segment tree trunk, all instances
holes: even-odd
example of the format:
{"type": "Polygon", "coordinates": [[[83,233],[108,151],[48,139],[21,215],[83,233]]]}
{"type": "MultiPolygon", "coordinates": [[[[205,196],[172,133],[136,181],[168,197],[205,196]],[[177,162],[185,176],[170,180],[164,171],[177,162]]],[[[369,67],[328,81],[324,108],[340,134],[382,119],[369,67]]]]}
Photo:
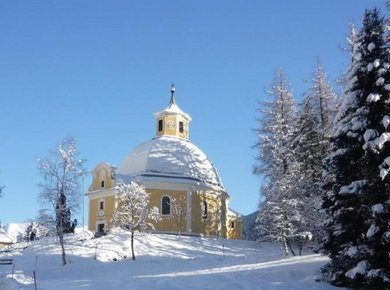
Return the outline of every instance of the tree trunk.
{"type": "Polygon", "coordinates": [[[57,232],[59,238],[60,246],[61,244],[62,255],[61,253],[63,265],[64,266],[67,264],[66,257],[64,242],[63,232],[62,234],[61,229],[58,229],[57,232]]]}
{"type": "Polygon", "coordinates": [[[131,246],[132,256],[132,260],[135,260],[134,245],[134,232],[132,229],[131,234],[131,246]]]}
{"type": "Polygon", "coordinates": [[[289,256],[289,250],[287,240],[284,236],[282,239],[284,249],[286,256],[289,256]]]}
{"type": "Polygon", "coordinates": [[[64,229],[63,224],[64,224],[61,213],[62,208],[60,206],[56,213],[56,229],[57,235],[59,238],[59,240],[61,248],[62,263],[64,267],[67,264],[66,257],[64,242],[64,229]]]}
{"type": "Polygon", "coordinates": [[[293,256],[297,256],[296,255],[294,251],[290,242],[288,240],[287,242],[287,238],[286,240],[288,247],[290,250],[293,256]]]}

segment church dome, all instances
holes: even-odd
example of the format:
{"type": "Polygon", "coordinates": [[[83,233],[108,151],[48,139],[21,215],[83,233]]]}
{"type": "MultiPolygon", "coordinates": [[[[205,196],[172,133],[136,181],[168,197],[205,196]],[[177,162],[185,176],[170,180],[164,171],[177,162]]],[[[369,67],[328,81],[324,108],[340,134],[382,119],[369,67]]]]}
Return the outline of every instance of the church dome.
{"type": "Polygon", "coordinates": [[[215,168],[204,153],[196,146],[189,141],[179,138],[168,136],[161,136],[144,143],[135,148],[128,156],[117,170],[118,178],[124,181],[134,180],[137,181],[155,181],[183,183],[206,186],[215,190],[224,190],[221,180],[215,168]]]}

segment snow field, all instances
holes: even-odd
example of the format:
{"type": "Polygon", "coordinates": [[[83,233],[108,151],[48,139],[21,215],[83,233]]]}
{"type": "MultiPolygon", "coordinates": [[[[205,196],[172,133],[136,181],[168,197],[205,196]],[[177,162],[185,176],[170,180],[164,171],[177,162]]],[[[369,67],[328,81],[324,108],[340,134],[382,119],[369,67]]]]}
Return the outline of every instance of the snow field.
{"type": "MultiPolygon", "coordinates": [[[[195,237],[155,234],[142,234],[135,237],[136,261],[131,261],[130,236],[128,232],[117,230],[112,233],[99,239],[92,239],[92,234],[87,232],[66,236],[66,247],[69,263],[66,267],[61,266],[60,248],[55,238],[48,238],[28,244],[28,248],[13,251],[13,255],[16,270],[13,279],[11,279],[12,266],[0,266],[0,290],[33,289],[32,271],[36,268],[38,290],[54,290],[89,289],[99,290],[116,289],[261,289],[269,290],[279,289],[336,289],[325,283],[315,281],[321,267],[328,259],[318,255],[308,255],[297,257],[286,257],[277,245],[268,244],[260,245],[254,242],[195,237]]],[[[1,253],[0,257],[4,257],[10,253],[1,253]]]]}

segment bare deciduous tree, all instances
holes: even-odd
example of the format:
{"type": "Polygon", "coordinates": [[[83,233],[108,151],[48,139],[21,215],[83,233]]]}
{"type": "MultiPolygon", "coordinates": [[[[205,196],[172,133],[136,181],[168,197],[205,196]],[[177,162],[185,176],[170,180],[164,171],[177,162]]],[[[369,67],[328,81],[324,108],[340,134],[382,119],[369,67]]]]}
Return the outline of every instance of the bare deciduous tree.
{"type": "Polygon", "coordinates": [[[64,242],[64,234],[70,232],[72,227],[70,220],[71,213],[77,212],[80,202],[80,178],[84,175],[85,171],[83,167],[84,160],[77,158],[79,153],[76,142],[74,138],[66,138],[61,143],[56,146],[55,150],[50,152],[49,157],[38,159],[38,168],[44,180],[40,185],[40,199],[49,205],[51,214],[53,215],[53,222],[55,222],[56,233],[60,242],[62,253],[62,258],[63,266],[67,264],[64,242]]]}
{"type": "Polygon", "coordinates": [[[172,198],[171,201],[172,213],[175,220],[175,224],[177,232],[178,235],[181,236],[181,229],[184,221],[184,217],[186,209],[186,201],[183,195],[178,198],[172,198]]]}

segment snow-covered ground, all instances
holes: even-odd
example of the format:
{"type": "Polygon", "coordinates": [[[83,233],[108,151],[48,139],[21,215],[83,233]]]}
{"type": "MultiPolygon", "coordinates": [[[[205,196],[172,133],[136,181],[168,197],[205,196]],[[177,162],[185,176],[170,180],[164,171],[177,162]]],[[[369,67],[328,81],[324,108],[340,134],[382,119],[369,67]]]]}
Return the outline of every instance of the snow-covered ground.
{"type": "Polygon", "coordinates": [[[327,261],[326,257],[311,254],[298,257],[285,257],[278,246],[268,244],[261,246],[254,242],[183,236],[179,237],[173,235],[143,234],[135,237],[136,261],[131,260],[129,232],[117,231],[113,234],[97,239],[92,239],[91,233],[87,232],[68,236],[66,246],[69,262],[65,267],[61,266],[60,247],[54,238],[48,238],[28,244],[17,244],[13,253],[0,253],[0,259],[12,255],[15,265],[15,272],[12,279],[12,266],[0,266],[0,290],[34,289],[32,274],[36,272],[38,290],[60,290],[83,289],[105,290],[114,289],[262,289],[270,290],[275,289],[337,289],[323,282],[315,282],[321,266],[327,261]]]}

